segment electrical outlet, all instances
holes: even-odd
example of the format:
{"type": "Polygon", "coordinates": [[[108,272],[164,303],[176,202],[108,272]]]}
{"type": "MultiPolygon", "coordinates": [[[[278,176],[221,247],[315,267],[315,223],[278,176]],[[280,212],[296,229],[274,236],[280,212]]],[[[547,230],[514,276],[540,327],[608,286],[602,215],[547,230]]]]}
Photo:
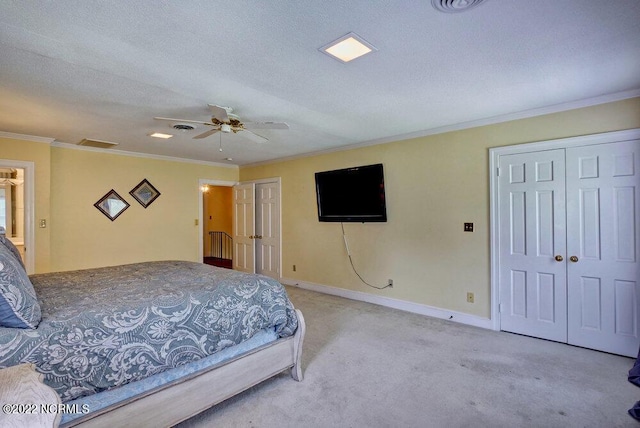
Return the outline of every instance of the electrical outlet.
{"type": "Polygon", "coordinates": [[[474,293],[471,292],[467,292],[467,302],[470,303],[474,303],[474,293]]]}
{"type": "Polygon", "coordinates": [[[464,223],[464,231],[467,232],[473,232],[474,230],[474,224],[469,222],[468,223],[464,223]]]}
{"type": "Polygon", "coordinates": [[[390,279],[388,281],[388,287],[393,288],[393,281],[394,280],[390,279]]]}

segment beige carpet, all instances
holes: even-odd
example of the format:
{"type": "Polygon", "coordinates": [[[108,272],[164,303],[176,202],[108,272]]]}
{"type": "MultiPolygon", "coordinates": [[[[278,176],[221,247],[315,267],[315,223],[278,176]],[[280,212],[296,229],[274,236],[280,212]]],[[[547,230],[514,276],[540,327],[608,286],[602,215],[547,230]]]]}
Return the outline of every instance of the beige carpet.
{"type": "Polygon", "coordinates": [[[295,288],[288,288],[291,300],[305,315],[307,327],[303,358],[304,381],[297,383],[285,372],[183,423],[183,427],[518,427],[639,427],[638,423],[626,412],[640,397],[640,389],[627,382],[627,374],[633,363],[633,359],[507,333],[491,331],[295,288]]]}

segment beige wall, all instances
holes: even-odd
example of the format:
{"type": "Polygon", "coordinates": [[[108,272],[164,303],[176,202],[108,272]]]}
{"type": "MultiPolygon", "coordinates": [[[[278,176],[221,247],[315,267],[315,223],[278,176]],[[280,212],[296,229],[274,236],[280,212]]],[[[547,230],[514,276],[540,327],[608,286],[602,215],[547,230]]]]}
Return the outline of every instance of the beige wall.
{"type": "Polygon", "coordinates": [[[199,218],[199,179],[236,181],[238,177],[238,168],[220,167],[171,161],[141,158],[96,152],[53,147],[51,157],[51,233],[52,245],[51,270],[68,270],[154,260],[177,259],[198,261],[199,238],[198,227],[194,221],[199,218]],[[96,209],[93,204],[111,189],[119,193],[131,206],[113,222],[96,209]],[[145,177],[162,195],[145,209],[127,193],[145,177]]]}
{"type": "Polygon", "coordinates": [[[163,259],[198,260],[199,233],[194,221],[199,218],[199,179],[230,181],[238,181],[238,169],[175,161],[159,160],[49,146],[51,144],[0,137],[0,159],[34,162],[35,178],[35,273],[59,271],[163,259]],[[113,223],[92,205],[111,189],[115,189],[131,206],[113,223]],[[145,177],[161,192],[161,196],[146,209],[136,202],[128,192],[145,177]],[[40,219],[47,220],[47,228],[37,227],[40,219]]]}
{"type": "Polygon", "coordinates": [[[50,270],[50,252],[51,248],[50,233],[50,228],[40,228],[36,226],[40,219],[48,220],[50,216],[50,165],[51,149],[49,143],[44,143],[0,137],[0,159],[34,162],[35,187],[34,191],[35,202],[34,217],[37,223],[34,229],[35,249],[35,272],[46,272],[50,270]]]}
{"type": "Polygon", "coordinates": [[[240,169],[240,181],[271,177],[282,177],[282,193],[283,277],[380,295],[485,317],[490,315],[489,176],[489,148],[501,146],[640,127],[640,98],[554,114],[414,139],[240,169]],[[394,288],[379,292],[361,283],[351,269],[343,244],[340,223],[318,223],[315,196],[314,173],[320,171],[383,162],[385,170],[388,222],[379,224],[344,224],[355,266],[366,280],[377,285],[385,285],[388,278],[394,279],[394,288]],[[463,232],[463,222],[475,222],[475,233],[463,232]],[[466,303],[466,292],[475,292],[475,304],[466,303]]]}
{"type": "Polygon", "coordinates": [[[198,248],[198,179],[242,181],[281,176],[282,194],[283,277],[371,293],[485,317],[489,316],[490,285],[489,270],[489,191],[488,148],[500,146],[640,127],[640,98],[534,118],[260,166],[239,169],[133,157],[56,147],[47,144],[0,137],[0,158],[35,162],[35,220],[48,219],[48,228],[35,228],[36,272],[76,269],[162,259],[198,260],[198,248]],[[388,278],[394,278],[394,288],[378,292],[363,285],[352,272],[344,248],[339,224],[319,223],[317,219],[313,172],[379,162],[384,163],[389,222],[381,224],[346,224],[345,228],[356,266],[365,279],[378,285],[386,284],[388,278]],[[112,187],[132,205],[116,222],[111,222],[92,205],[112,187]],[[145,210],[127,192],[145,177],[163,194],[145,210]],[[476,233],[462,232],[462,222],[475,222],[476,233]],[[476,294],[476,304],[465,303],[468,290],[476,294]]]}

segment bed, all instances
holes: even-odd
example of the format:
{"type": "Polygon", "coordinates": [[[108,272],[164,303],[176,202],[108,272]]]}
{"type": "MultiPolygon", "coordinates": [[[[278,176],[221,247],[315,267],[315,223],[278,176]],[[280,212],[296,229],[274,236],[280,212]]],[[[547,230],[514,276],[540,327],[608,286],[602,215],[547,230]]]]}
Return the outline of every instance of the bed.
{"type": "Polygon", "coordinates": [[[35,365],[45,384],[54,389],[65,405],[61,426],[172,426],[262,381],[289,369],[294,380],[302,381],[301,352],[305,330],[304,317],[292,305],[283,286],[273,279],[186,261],[161,261],[102,268],[27,276],[22,265],[7,240],[0,238],[0,294],[0,368],[26,363],[35,365]]]}

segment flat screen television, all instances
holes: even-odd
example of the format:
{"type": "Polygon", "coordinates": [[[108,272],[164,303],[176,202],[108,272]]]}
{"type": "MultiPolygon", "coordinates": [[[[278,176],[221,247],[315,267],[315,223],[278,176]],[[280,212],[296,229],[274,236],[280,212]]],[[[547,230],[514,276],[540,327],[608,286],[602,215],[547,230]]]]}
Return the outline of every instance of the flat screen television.
{"type": "Polygon", "coordinates": [[[318,217],[321,222],[387,222],[385,195],[383,164],[375,164],[337,170],[319,172],[315,174],[318,217]]]}

